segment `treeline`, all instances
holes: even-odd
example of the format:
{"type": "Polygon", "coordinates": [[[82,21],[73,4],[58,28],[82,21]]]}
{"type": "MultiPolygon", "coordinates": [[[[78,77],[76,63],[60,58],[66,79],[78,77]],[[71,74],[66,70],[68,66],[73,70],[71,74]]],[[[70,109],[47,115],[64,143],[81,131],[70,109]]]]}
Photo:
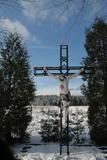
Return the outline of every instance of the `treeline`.
{"type": "MultiPolygon", "coordinates": [[[[38,95],[40,96],[36,96],[34,101],[33,104],[33,105],[40,106],[59,106],[60,104],[60,97],[56,95],[48,95],[42,96],[44,95],[38,95]]],[[[83,96],[71,96],[71,98],[70,105],[75,106],[83,106],[87,105],[87,101],[85,97],[83,96]]]]}

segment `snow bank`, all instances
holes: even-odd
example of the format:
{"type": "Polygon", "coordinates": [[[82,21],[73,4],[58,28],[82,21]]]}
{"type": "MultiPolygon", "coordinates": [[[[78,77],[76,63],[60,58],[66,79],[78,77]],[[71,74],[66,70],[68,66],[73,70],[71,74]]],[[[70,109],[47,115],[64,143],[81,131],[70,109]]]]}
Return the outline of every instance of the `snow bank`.
{"type": "MultiPolygon", "coordinates": [[[[49,147],[50,149],[51,147],[51,151],[54,152],[56,147],[57,150],[59,148],[57,148],[58,146],[55,147],[54,143],[53,145],[46,147],[45,150],[41,150],[43,149],[43,145],[42,148],[39,150],[42,152],[37,152],[36,146],[35,149],[35,154],[34,152],[34,148],[30,149],[29,152],[20,154],[19,153],[18,158],[19,158],[23,160],[105,160],[104,156],[105,155],[101,153],[100,150],[95,147],[82,147],[74,146],[70,147],[70,154],[68,157],[66,153],[65,153],[61,155],[58,154],[60,153],[49,153],[50,151],[49,147]],[[45,152],[47,153],[44,153],[45,152]]],[[[66,146],[64,149],[64,152],[66,152],[66,146]]]]}

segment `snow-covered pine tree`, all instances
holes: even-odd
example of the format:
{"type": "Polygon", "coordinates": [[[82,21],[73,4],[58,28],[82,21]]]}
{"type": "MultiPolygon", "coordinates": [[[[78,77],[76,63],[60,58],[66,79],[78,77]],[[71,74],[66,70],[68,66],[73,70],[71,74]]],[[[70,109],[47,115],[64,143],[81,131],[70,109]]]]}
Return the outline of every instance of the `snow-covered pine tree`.
{"type": "Polygon", "coordinates": [[[84,123],[83,123],[85,119],[86,115],[81,109],[76,108],[76,109],[71,111],[70,114],[70,118],[71,116],[70,121],[70,135],[74,143],[78,144],[83,143],[84,139],[85,141],[84,136],[85,130],[84,123]]]}
{"type": "Polygon", "coordinates": [[[21,37],[16,33],[9,33],[2,44],[2,46],[0,52],[0,112],[1,110],[0,114],[0,132],[1,136],[5,137],[9,141],[14,138],[17,138],[21,140],[25,137],[26,129],[28,125],[31,120],[31,106],[30,104],[34,97],[34,93],[35,89],[31,76],[30,66],[29,63],[27,50],[23,46],[21,37]]]}
{"type": "Polygon", "coordinates": [[[41,136],[43,141],[48,142],[55,142],[59,141],[60,136],[59,138],[60,133],[59,124],[60,123],[59,116],[58,112],[54,110],[52,111],[48,109],[49,110],[45,111],[43,109],[42,113],[43,113],[45,118],[41,119],[40,124],[41,122],[41,131],[39,132],[41,136]]]}

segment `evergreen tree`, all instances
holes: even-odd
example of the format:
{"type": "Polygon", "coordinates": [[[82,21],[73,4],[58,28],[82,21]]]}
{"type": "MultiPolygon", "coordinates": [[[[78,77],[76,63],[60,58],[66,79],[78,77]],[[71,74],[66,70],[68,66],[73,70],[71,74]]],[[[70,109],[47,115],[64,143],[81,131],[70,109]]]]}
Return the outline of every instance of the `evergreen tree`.
{"type": "Polygon", "coordinates": [[[84,58],[83,63],[85,66],[89,66],[94,67],[95,71],[95,74],[89,78],[85,77],[83,77],[87,79],[87,87],[86,85],[82,86],[82,90],[84,94],[87,98],[89,105],[88,116],[90,128],[90,133],[92,140],[93,140],[97,143],[101,144],[102,143],[107,143],[107,98],[107,23],[100,19],[96,19],[95,23],[93,24],[91,28],[89,28],[86,32],[86,42],[85,46],[87,53],[88,54],[86,58],[84,58]]]}
{"type": "Polygon", "coordinates": [[[48,142],[55,142],[59,141],[60,136],[59,138],[60,133],[59,124],[60,122],[59,117],[59,113],[58,115],[57,111],[53,111],[47,110],[49,111],[42,111],[43,115],[44,113],[46,118],[43,118],[40,123],[41,123],[41,131],[39,132],[41,136],[43,141],[48,142]]]}
{"type": "Polygon", "coordinates": [[[79,144],[79,143],[83,143],[83,140],[85,140],[84,137],[85,139],[84,134],[84,129],[85,131],[84,122],[83,124],[86,115],[85,114],[83,111],[77,108],[75,108],[77,109],[72,112],[70,112],[71,119],[70,120],[70,131],[71,133],[70,134],[72,138],[72,141],[73,139],[74,143],[79,144]]]}
{"type": "Polygon", "coordinates": [[[35,90],[31,75],[30,67],[28,59],[28,55],[27,51],[23,46],[21,38],[18,34],[14,33],[15,34],[10,33],[5,39],[4,43],[2,43],[2,46],[0,52],[0,82],[1,80],[0,87],[0,131],[2,135],[3,136],[9,140],[14,137],[17,138],[22,139],[25,135],[27,126],[31,120],[31,106],[30,104],[34,97],[34,92],[35,90]]]}

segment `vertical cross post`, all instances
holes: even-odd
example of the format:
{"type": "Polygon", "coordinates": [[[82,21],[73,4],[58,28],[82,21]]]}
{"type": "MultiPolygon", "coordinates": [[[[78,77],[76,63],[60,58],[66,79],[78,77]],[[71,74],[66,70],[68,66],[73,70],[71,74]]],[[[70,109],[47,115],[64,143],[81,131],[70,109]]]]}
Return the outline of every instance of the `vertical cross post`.
{"type": "Polygon", "coordinates": [[[62,137],[63,131],[62,128],[63,130],[62,125],[62,115],[63,117],[62,112],[61,99],[61,95],[60,97],[60,156],[62,153],[62,144],[63,146],[62,142],[63,136],[62,137]]]}
{"type": "MultiPolygon", "coordinates": [[[[60,103],[61,101],[60,106],[60,156],[62,153],[63,139],[62,140],[63,136],[62,137],[63,133],[63,129],[62,120],[64,118],[66,119],[66,123],[65,125],[67,126],[64,126],[66,130],[66,137],[67,137],[66,141],[67,151],[67,155],[69,155],[69,107],[66,101],[65,105],[67,106],[63,106],[64,104],[62,102],[61,95],[60,97],[60,103]],[[63,114],[63,109],[61,108],[64,108],[67,114],[65,116],[67,117],[63,117],[62,112],[63,114]]],[[[60,45],[60,73],[64,75],[68,76],[68,45],[60,45]]]]}

